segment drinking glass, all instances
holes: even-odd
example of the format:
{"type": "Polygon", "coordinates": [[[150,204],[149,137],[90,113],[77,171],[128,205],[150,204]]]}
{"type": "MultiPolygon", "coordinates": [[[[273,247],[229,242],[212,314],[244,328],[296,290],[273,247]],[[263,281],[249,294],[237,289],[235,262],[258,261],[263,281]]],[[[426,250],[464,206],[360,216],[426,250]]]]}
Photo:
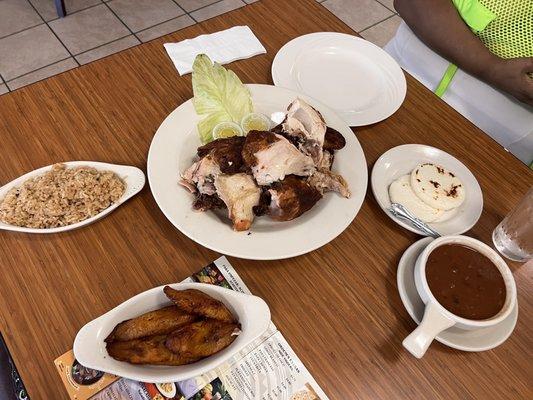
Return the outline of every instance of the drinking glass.
{"type": "Polygon", "coordinates": [[[500,253],[507,258],[514,261],[523,262],[533,258],[533,187],[531,187],[527,194],[522,200],[502,221],[495,229],[492,235],[493,243],[500,253]]]}

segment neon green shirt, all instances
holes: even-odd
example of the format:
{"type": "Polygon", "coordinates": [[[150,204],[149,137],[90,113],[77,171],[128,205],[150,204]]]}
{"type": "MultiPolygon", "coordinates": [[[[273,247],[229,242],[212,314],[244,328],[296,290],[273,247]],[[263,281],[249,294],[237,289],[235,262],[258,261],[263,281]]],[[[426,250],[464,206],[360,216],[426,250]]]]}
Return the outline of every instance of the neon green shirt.
{"type": "MultiPolygon", "coordinates": [[[[492,53],[503,58],[533,57],[533,0],[452,0],[460,15],[465,22],[492,53]]],[[[444,94],[457,69],[455,65],[451,64],[434,92],[440,97],[444,94]]]]}

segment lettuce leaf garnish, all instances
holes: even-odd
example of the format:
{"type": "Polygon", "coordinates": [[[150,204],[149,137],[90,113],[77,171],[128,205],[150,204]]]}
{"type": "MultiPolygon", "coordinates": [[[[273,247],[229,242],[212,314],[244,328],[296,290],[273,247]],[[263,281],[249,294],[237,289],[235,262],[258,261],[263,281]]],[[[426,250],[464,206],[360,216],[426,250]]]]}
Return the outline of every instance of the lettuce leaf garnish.
{"type": "Polygon", "coordinates": [[[194,95],[193,102],[194,107],[198,115],[206,116],[197,124],[198,131],[201,140],[204,144],[213,140],[212,133],[213,128],[220,122],[231,121],[235,122],[239,124],[244,116],[254,111],[251,95],[248,89],[240,80],[234,72],[226,69],[217,63],[213,63],[207,55],[202,54],[197,56],[193,65],[192,82],[193,91],[194,95]]]}

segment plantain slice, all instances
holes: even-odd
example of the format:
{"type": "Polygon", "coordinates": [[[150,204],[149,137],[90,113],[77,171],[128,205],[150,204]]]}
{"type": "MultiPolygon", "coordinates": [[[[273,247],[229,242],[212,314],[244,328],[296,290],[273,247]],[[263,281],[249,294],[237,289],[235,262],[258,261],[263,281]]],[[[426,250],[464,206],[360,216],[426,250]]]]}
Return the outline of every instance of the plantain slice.
{"type": "Polygon", "coordinates": [[[164,290],[166,295],[171,301],[175,303],[178,308],[183,311],[190,314],[195,314],[205,318],[209,318],[230,323],[235,323],[236,321],[230,310],[221,302],[198,290],[192,289],[188,289],[179,291],[165,285],[164,290]]]}
{"type": "Polygon", "coordinates": [[[171,352],[164,344],[167,339],[167,335],[155,335],[157,336],[146,337],[138,339],[126,341],[118,341],[107,343],[107,350],[110,356],[119,361],[125,361],[134,364],[169,365],[173,366],[186,364],[197,361],[186,356],[171,352]]]}
{"type": "Polygon", "coordinates": [[[144,337],[150,336],[167,334],[186,324],[190,323],[198,319],[196,316],[186,313],[174,305],[146,313],[138,317],[122,322],[116,326],[109,336],[105,340],[107,343],[115,341],[127,341],[144,337]]]}
{"type": "Polygon", "coordinates": [[[239,324],[235,323],[229,323],[211,319],[199,321],[186,325],[171,333],[165,342],[165,346],[172,352],[186,358],[198,360],[212,355],[220,351],[228,346],[234,341],[238,334],[240,329],[239,324]]]}

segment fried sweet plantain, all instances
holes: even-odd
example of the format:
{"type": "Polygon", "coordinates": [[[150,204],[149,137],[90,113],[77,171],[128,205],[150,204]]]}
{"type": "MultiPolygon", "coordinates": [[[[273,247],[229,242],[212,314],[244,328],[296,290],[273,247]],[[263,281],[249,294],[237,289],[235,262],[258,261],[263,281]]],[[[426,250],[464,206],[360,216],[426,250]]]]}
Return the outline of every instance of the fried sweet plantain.
{"type": "Polygon", "coordinates": [[[168,335],[165,345],[169,350],[186,358],[196,360],[210,356],[220,351],[230,345],[235,339],[239,331],[239,324],[235,323],[231,323],[209,319],[195,322],[182,327],[168,335]]]}
{"type": "Polygon", "coordinates": [[[111,333],[105,340],[107,343],[115,341],[126,341],[140,338],[150,336],[167,334],[186,324],[190,323],[199,318],[181,310],[174,305],[167,307],[146,313],[138,317],[124,321],[117,325],[111,333]]]}
{"type": "Polygon", "coordinates": [[[118,341],[107,343],[107,350],[110,356],[119,361],[124,361],[135,364],[170,365],[183,365],[196,361],[184,355],[173,353],[165,345],[168,335],[158,335],[149,337],[126,341],[118,341]]]}
{"type": "Polygon", "coordinates": [[[209,318],[230,323],[234,323],[236,321],[230,310],[221,302],[198,290],[190,289],[178,291],[168,286],[164,286],[164,291],[166,295],[171,301],[175,303],[177,307],[187,313],[194,314],[205,318],[209,318]]]}

